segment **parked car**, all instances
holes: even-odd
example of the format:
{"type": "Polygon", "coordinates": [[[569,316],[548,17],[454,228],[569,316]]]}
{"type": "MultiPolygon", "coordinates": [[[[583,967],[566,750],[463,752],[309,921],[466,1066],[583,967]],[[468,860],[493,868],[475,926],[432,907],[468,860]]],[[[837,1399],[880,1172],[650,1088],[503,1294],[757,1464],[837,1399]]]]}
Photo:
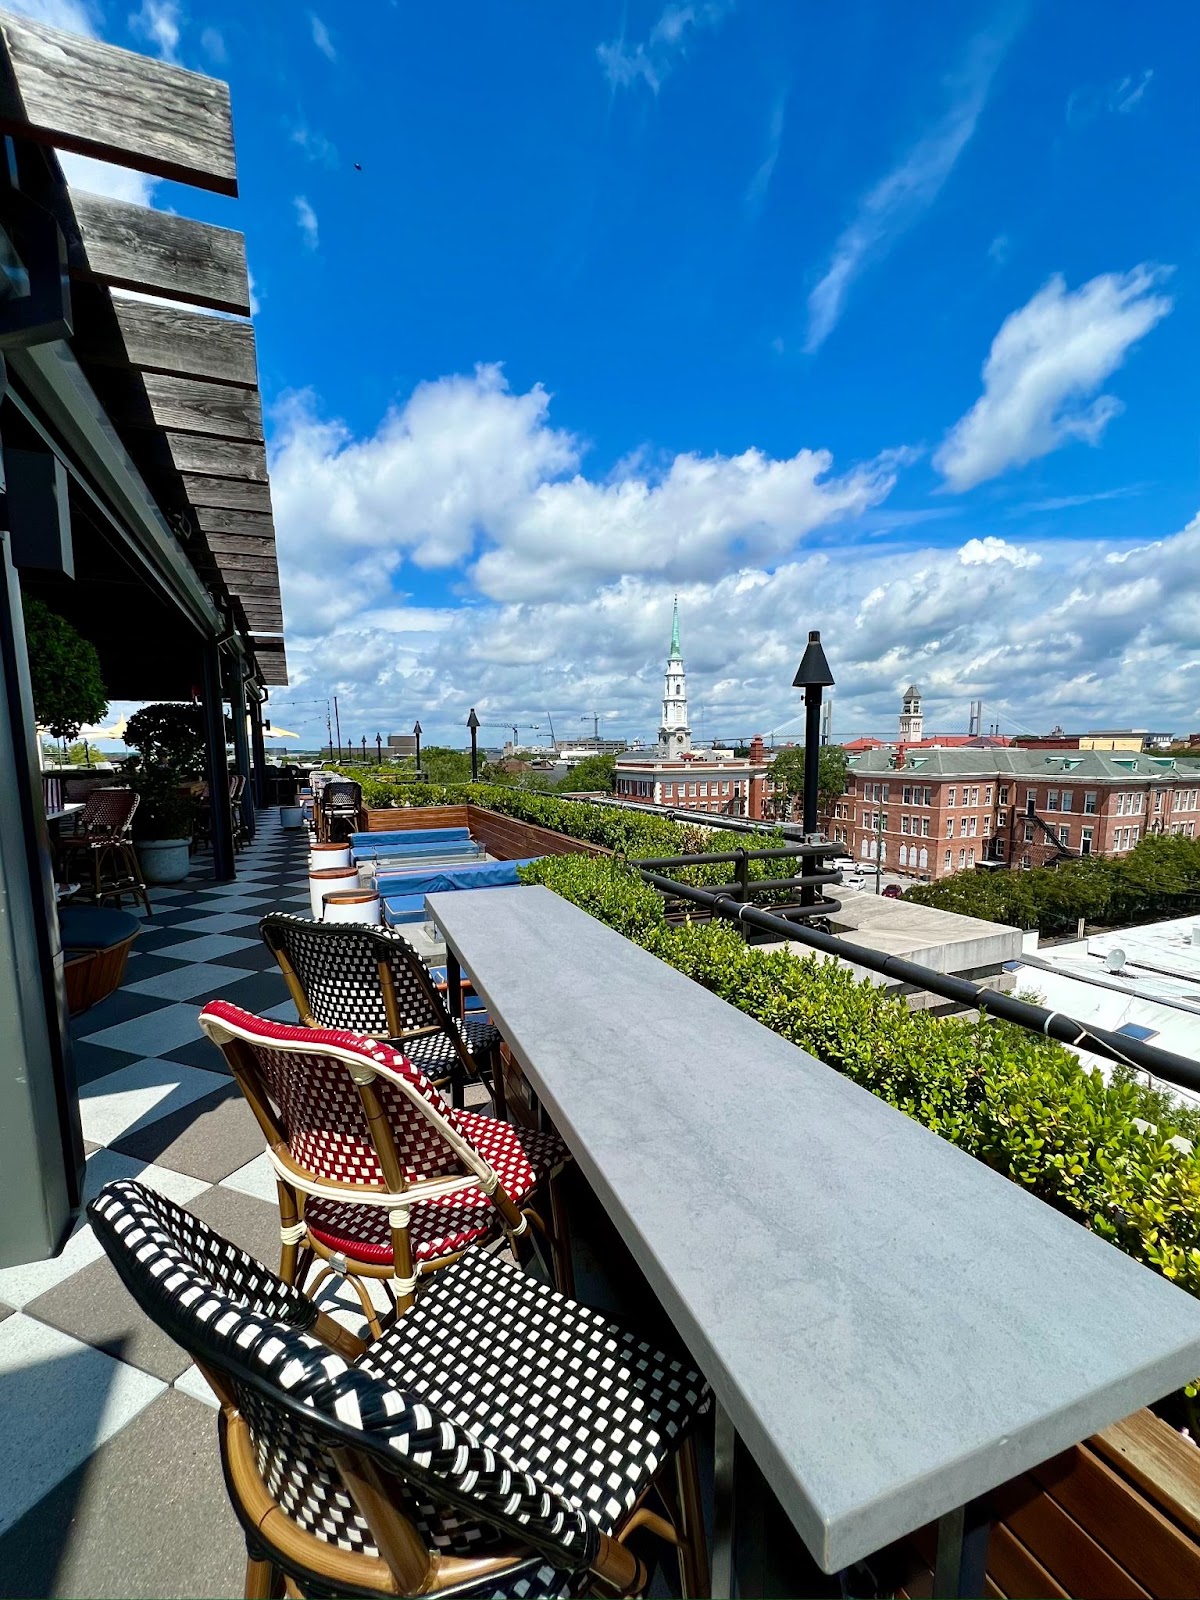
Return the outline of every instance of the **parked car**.
{"type": "Polygon", "coordinates": [[[890,884],[882,889],[882,896],[890,898],[901,898],[903,894],[901,886],[894,884],[890,884]]]}

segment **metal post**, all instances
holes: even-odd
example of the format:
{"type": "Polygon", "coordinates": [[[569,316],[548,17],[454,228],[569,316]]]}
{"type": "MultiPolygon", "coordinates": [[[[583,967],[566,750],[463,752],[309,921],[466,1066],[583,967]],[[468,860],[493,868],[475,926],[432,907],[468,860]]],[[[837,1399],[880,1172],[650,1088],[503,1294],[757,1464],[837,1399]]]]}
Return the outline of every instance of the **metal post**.
{"type": "Polygon", "coordinates": [[[333,704],[334,720],[337,742],[338,762],[341,763],[342,759],[342,744],[340,732],[340,721],[338,711],[338,702],[336,694],[333,698],[333,704]]]}
{"type": "Polygon", "coordinates": [[[255,805],[259,808],[265,808],[267,803],[265,746],[262,713],[262,702],[252,697],[250,704],[250,722],[254,799],[255,805]]]}
{"type": "Polygon", "coordinates": [[[19,589],[8,532],[0,532],[0,817],[0,907],[0,1100],[0,1267],[51,1257],[69,1234],[79,1202],[84,1160],[77,1093],[67,1025],[62,952],[51,874],[51,860],[19,589]]]}
{"type": "Polygon", "coordinates": [[[240,660],[234,655],[227,659],[228,694],[232,727],[235,765],[238,774],[245,779],[240,807],[247,836],[252,840],[255,829],[255,823],[245,684],[240,660]]]}
{"type": "Polygon", "coordinates": [[[936,1556],[932,1594],[935,1600],[963,1600],[967,1597],[978,1597],[984,1594],[987,1553],[991,1522],[983,1500],[975,1500],[944,1515],[938,1520],[936,1556]]]}
{"type": "Polygon", "coordinates": [[[471,761],[472,783],[478,783],[478,765],[477,732],[480,725],[474,708],[472,708],[469,715],[468,722],[471,744],[471,761]]]}
{"type": "Polygon", "coordinates": [[[734,1546],[736,1431],[732,1420],[718,1401],[714,1399],[714,1453],[713,1530],[710,1591],[713,1600],[732,1600],[734,1575],[733,1570],[734,1546]]]}
{"type": "MultiPolygon", "coordinates": [[[[833,686],[833,680],[820,640],[820,632],[813,629],[792,686],[804,688],[806,715],[803,828],[806,836],[810,840],[816,836],[818,829],[819,768],[822,688],[833,686]]],[[[807,886],[801,889],[801,906],[813,906],[817,898],[815,886],[807,886]]],[[[813,858],[804,858],[804,872],[807,877],[813,870],[813,858]]]]}
{"type": "MultiPolygon", "coordinates": [[[[747,850],[743,847],[737,851],[738,859],[737,863],[738,897],[743,905],[749,901],[749,855],[747,850]]],[[[743,920],[741,930],[744,941],[749,942],[750,930],[743,920]]]]}
{"type": "Polygon", "coordinates": [[[381,735],[378,731],[375,738],[377,749],[377,766],[382,766],[382,742],[381,735]]]}
{"type": "Polygon", "coordinates": [[[221,676],[221,651],[215,639],[207,638],[202,645],[203,702],[205,714],[206,765],[210,799],[211,833],[214,878],[220,882],[232,881],[236,876],[230,807],[221,676]]]}
{"type": "Polygon", "coordinates": [[[416,742],[415,759],[415,776],[419,780],[421,773],[421,757],[420,744],[422,731],[419,719],[414,726],[414,734],[416,742]]]}

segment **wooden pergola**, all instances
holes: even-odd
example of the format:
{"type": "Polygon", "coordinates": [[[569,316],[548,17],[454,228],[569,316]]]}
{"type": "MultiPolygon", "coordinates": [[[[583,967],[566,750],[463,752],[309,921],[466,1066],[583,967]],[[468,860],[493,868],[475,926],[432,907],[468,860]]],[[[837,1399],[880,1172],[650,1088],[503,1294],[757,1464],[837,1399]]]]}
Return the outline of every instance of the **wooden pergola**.
{"type": "Polygon", "coordinates": [[[0,1060],[0,1266],[51,1254],[65,1237],[78,1204],[83,1152],[63,990],[63,966],[22,614],[22,596],[37,595],[95,644],[112,699],[199,699],[205,714],[215,876],[234,877],[224,704],[229,703],[237,770],[261,784],[264,764],[261,708],[270,687],[288,682],[281,599],[243,235],[226,228],[68,188],[56,152],[68,151],[234,197],[237,184],[228,86],[209,77],[0,12],[0,384],[0,445],[5,473],[0,548],[0,1060]]]}

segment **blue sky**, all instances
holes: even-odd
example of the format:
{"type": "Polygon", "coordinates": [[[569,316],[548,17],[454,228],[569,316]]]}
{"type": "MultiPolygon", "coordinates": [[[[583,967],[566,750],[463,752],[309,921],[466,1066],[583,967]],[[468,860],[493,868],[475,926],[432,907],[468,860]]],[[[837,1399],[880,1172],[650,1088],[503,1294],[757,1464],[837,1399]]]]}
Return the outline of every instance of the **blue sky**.
{"type": "Polygon", "coordinates": [[[598,708],[614,733],[653,733],[672,595],[679,590],[696,732],[738,734],[783,727],[796,710],[790,682],[808,627],[822,627],[836,679],[834,735],[892,729],[902,687],[921,682],[934,726],[962,730],[973,697],[1006,729],[1107,725],[1200,728],[1196,395],[1198,206],[1194,72],[1200,22],[1188,8],[1109,3],[800,6],[768,0],[542,4],[255,4],[29,0],[34,13],[230,80],[242,187],[238,202],[113,174],[118,191],[245,230],[254,283],[262,385],[268,408],[292,689],[275,697],[278,722],[313,731],[335,691],[354,736],[411,727],[456,740],[471,703],[488,719],[566,723],[598,708]]]}

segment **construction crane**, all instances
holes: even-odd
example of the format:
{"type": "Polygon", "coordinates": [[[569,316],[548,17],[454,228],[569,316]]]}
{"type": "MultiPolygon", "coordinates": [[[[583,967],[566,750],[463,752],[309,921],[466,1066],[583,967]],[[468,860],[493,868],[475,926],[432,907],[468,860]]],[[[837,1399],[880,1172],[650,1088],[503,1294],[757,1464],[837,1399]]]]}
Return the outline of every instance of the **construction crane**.
{"type": "Polygon", "coordinates": [[[600,713],[595,711],[586,714],[579,719],[583,722],[590,720],[593,722],[593,738],[595,742],[599,742],[599,726],[600,713]]]}
{"type": "Polygon", "coordinates": [[[557,749],[557,739],[554,731],[552,717],[548,710],[546,713],[548,719],[551,743],[552,748],[557,749]]]}
{"type": "Polygon", "coordinates": [[[519,743],[519,731],[540,731],[540,725],[521,725],[505,722],[488,722],[480,724],[482,726],[503,728],[512,731],[512,741],[514,749],[519,743]]]}

